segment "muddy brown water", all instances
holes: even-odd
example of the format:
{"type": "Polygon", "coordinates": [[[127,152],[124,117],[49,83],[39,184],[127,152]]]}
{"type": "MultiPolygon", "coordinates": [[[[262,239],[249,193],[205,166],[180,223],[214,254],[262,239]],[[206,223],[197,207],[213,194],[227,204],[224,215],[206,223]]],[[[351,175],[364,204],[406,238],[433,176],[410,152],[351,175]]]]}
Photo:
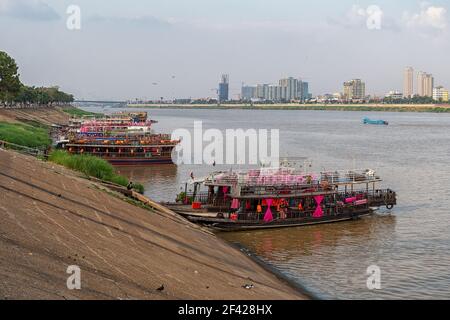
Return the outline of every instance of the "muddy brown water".
{"type": "MultiPolygon", "coordinates": [[[[383,185],[398,192],[398,205],[391,211],[382,209],[370,217],[356,221],[296,228],[221,234],[228,241],[239,243],[253,251],[256,255],[291,279],[303,285],[322,298],[357,299],[398,299],[415,298],[450,299],[450,115],[445,114],[318,111],[216,110],[148,110],[152,118],[160,122],[154,126],[156,131],[169,132],[180,127],[192,130],[194,121],[203,121],[204,128],[230,129],[241,128],[268,129],[275,128],[280,130],[280,153],[285,156],[303,156],[313,161],[313,169],[318,171],[351,168],[374,168],[384,179],[383,185]],[[367,267],[377,265],[381,271],[381,290],[371,290],[367,288],[367,267]],[[389,121],[389,126],[362,125],[362,119],[366,116],[389,121]]],[[[230,166],[171,166],[166,165],[146,168],[119,168],[120,172],[146,185],[148,195],[159,201],[173,201],[182,184],[192,171],[198,178],[214,169],[228,169],[230,166]]],[[[89,108],[89,110],[105,111],[120,110],[111,108],[89,108]]]]}

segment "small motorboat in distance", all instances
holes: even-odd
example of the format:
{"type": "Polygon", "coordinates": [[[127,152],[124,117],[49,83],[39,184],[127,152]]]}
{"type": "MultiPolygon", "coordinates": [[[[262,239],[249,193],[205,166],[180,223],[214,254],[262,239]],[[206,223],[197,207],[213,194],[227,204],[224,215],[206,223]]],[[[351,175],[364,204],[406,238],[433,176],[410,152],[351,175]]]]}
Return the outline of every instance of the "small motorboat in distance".
{"type": "Polygon", "coordinates": [[[388,125],[389,123],[387,121],[383,120],[373,120],[368,118],[364,118],[363,121],[364,124],[379,125],[388,125]]]}

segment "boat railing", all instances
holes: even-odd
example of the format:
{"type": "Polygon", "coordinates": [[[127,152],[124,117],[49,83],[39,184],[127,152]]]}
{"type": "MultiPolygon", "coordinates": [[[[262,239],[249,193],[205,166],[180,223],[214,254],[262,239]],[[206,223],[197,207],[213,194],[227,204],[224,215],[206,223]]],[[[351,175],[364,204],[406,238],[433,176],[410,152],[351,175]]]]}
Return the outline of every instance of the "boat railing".
{"type": "Polygon", "coordinates": [[[77,145],[81,146],[110,147],[133,146],[134,147],[144,147],[153,145],[158,146],[171,146],[177,144],[177,141],[155,140],[110,140],[106,139],[102,140],[86,140],[88,139],[70,140],[69,144],[77,145]]]}
{"type": "MultiPolygon", "coordinates": [[[[271,210],[273,220],[282,220],[287,222],[290,220],[302,219],[309,218],[313,218],[316,211],[315,205],[307,208],[289,207],[281,210],[277,210],[274,206],[271,210]]],[[[345,208],[351,207],[355,210],[362,209],[368,209],[369,203],[367,202],[362,201],[354,203],[338,205],[332,203],[328,204],[322,205],[322,217],[326,217],[337,216],[343,213],[345,208]]],[[[242,222],[243,221],[263,221],[268,208],[264,207],[261,212],[255,212],[254,210],[249,212],[243,212],[237,213],[237,220],[242,222]]],[[[230,218],[231,214],[227,213],[223,213],[225,218],[230,218]]]]}
{"type": "MultiPolygon", "coordinates": [[[[75,153],[82,154],[87,154],[100,157],[111,158],[142,158],[163,157],[171,157],[171,152],[112,152],[82,151],[78,151],[75,153]]],[[[70,151],[69,147],[69,153],[74,153],[76,152],[70,151]]]]}
{"type": "MultiPolygon", "coordinates": [[[[248,185],[241,185],[240,188],[235,188],[233,191],[233,196],[240,197],[244,197],[254,195],[276,195],[274,196],[292,195],[306,193],[315,193],[323,191],[328,193],[336,191],[339,185],[343,185],[353,183],[351,182],[344,182],[342,179],[338,184],[336,181],[331,183],[325,180],[321,181],[314,181],[310,183],[294,183],[258,185],[246,184],[248,185]]],[[[360,183],[366,183],[377,182],[380,180],[361,180],[360,183]]]]}
{"type": "Polygon", "coordinates": [[[376,175],[373,170],[346,170],[330,172],[312,173],[287,173],[280,169],[280,173],[265,174],[261,171],[256,170],[245,173],[223,173],[212,175],[205,180],[205,184],[210,185],[223,185],[225,184],[238,186],[242,188],[249,187],[265,187],[280,186],[292,188],[298,188],[305,185],[324,184],[328,183],[332,185],[345,184],[368,183],[381,181],[380,177],[376,175]]]}
{"type": "Polygon", "coordinates": [[[377,190],[369,192],[367,196],[369,202],[371,206],[392,205],[398,204],[397,203],[396,194],[397,193],[389,189],[385,189],[383,190],[377,190]]]}
{"type": "MultiPolygon", "coordinates": [[[[381,189],[379,190],[357,190],[345,192],[337,192],[329,193],[325,190],[320,190],[325,196],[332,197],[332,201],[328,201],[331,203],[341,203],[346,205],[350,205],[366,200],[369,204],[373,204],[374,206],[392,204],[396,204],[396,193],[389,189],[381,189]]],[[[213,206],[217,206],[230,208],[233,196],[229,194],[211,194],[207,192],[187,192],[184,199],[184,204],[192,204],[192,202],[198,202],[204,205],[209,204],[213,206]]],[[[268,194],[263,198],[290,198],[295,199],[295,197],[300,198],[311,197],[311,190],[305,190],[305,193],[294,195],[294,196],[286,194],[268,194]]]]}
{"type": "Polygon", "coordinates": [[[128,131],[124,132],[83,132],[77,133],[71,132],[70,135],[72,139],[76,139],[81,140],[81,139],[94,141],[103,139],[106,140],[120,140],[125,139],[138,141],[139,140],[171,140],[171,135],[167,134],[157,134],[149,132],[145,133],[146,132],[131,132],[128,131]]]}
{"type": "Polygon", "coordinates": [[[326,172],[321,172],[321,176],[320,181],[327,181],[333,184],[347,183],[366,182],[380,181],[380,177],[372,170],[344,170],[346,171],[326,172]]]}
{"type": "MultiPolygon", "coordinates": [[[[290,210],[284,213],[272,210],[271,209],[273,220],[287,220],[291,219],[293,220],[303,218],[309,218],[313,217],[315,210],[290,210]]],[[[236,220],[243,221],[263,221],[265,213],[264,211],[260,213],[254,212],[243,213],[239,213],[236,220]]],[[[323,215],[326,216],[336,215],[337,211],[330,208],[323,211],[323,215]]]]}
{"type": "Polygon", "coordinates": [[[232,199],[229,195],[212,195],[207,192],[199,192],[195,193],[191,192],[187,192],[182,200],[184,204],[191,204],[194,202],[200,203],[203,205],[207,205],[207,204],[211,205],[215,207],[219,207],[230,208],[232,199]]]}

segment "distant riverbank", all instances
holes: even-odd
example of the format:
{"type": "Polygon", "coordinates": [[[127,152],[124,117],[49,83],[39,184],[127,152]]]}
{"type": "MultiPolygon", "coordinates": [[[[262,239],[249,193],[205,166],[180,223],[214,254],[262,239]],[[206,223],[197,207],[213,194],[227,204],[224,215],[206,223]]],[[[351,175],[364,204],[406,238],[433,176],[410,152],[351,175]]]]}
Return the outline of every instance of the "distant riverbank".
{"type": "Polygon", "coordinates": [[[397,104],[358,104],[352,105],[330,104],[250,104],[168,104],[128,104],[128,108],[144,108],[167,109],[214,109],[259,110],[319,110],[342,111],[365,111],[402,112],[421,112],[444,113],[450,113],[450,104],[425,104],[421,105],[397,104]]]}

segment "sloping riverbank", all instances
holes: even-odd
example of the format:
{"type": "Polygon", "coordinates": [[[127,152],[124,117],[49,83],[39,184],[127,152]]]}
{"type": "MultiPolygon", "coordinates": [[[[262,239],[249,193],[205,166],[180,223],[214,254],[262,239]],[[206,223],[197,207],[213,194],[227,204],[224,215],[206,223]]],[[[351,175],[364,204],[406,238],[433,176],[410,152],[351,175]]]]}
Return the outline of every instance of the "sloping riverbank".
{"type": "Polygon", "coordinates": [[[41,299],[300,299],[304,296],[216,236],[204,231],[184,220],[159,212],[137,207],[129,203],[98,185],[63,167],[10,151],[0,150],[0,278],[0,299],[41,299]],[[68,275],[66,271],[69,265],[78,265],[81,270],[81,290],[69,290],[66,285],[68,275]],[[246,284],[254,284],[252,290],[242,288],[246,284]],[[156,290],[164,284],[164,290],[156,290]]]}
{"type": "MultiPolygon", "coordinates": [[[[64,125],[69,123],[70,115],[69,113],[63,111],[63,107],[41,107],[37,108],[0,108],[0,121],[9,122],[37,122],[43,124],[43,125],[60,124],[64,125]]],[[[74,107],[66,107],[65,108],[71,109],[74,107]]]]}

